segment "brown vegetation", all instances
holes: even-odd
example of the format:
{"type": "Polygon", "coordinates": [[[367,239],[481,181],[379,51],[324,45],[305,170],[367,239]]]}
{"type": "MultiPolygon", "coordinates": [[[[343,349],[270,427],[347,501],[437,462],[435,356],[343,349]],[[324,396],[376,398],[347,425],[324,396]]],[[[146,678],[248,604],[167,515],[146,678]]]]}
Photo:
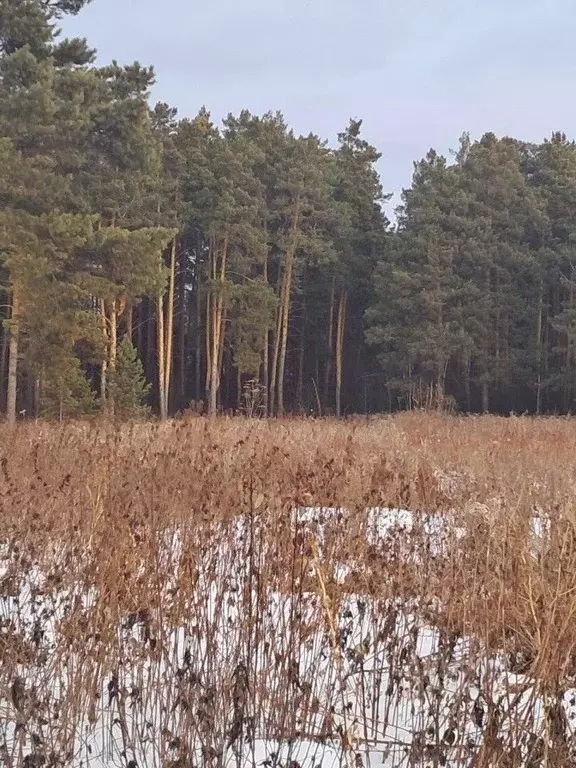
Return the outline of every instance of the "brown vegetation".
{"type": "Polygon", "coordinates": [[[385,755],[386,765],[572,766],[571,694],[576,678],[576,427],[570,419],[472,418],[407,414],[391,418],[343,422],[313,421],[192,420],[127,426],[35,424],[0,434],[0,762],[8,767],[93,765],[219,766],[258,739],[335,745],[347,762],[368,764],[367,745],[385,755]],[[374,507],[413,510],[411,527],[374,535],[374,507]],[[410,733],[400,732],[401,711],[422,711],[410,733]],[[323,514],[298,515],[302,507],[338,508],[323,514]],[[533,535],[538,516],[541,535],[533,535]]]}

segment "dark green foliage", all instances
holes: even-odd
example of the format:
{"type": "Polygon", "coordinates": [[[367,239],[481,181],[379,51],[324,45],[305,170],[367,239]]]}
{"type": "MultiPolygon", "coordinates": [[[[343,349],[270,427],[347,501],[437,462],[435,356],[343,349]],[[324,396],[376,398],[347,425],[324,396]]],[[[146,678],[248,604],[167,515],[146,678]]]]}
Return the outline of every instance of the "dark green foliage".
{"type": "Polygon", "coordinates": [[[110,375],[109,388],[109,398],[114,404],[114,416],[125,419],[143,418],[150,412],[145,403],[150,391],[150,386],[146,381],[141,360],[136,349],[126,336],[119,345],[115,371],[110,375]]]}
{"type": "Polygon", "coordinates": [[[465,135],[452,166],[433,152],[416,165],[412,189],[405,191],[394,248],[379,264],[375,272],[374,297],[367,313],[367,340],[377,348],[390,394],[398,402],[416,405],[423,390],[434,401],[450,395],[466,410],[528,411],[571,410],[576,403],[574,344],[574,314],[573,249],[576,147],[559,133],[539,146],[526,145],[512,139],[487,134],[474,144],[465,135]]]}
{"type": "Polygon", "coordinates": [[[246,388],[258,393],[258,412],[273,415],[289,411],[338,414],[435,405],[470,411],[570,412],[576,408],[576,145],[559,132],[537,146],[488,133],[476,142],[465,134],[451,162],[433,150],[415,165],[412,186],[405,191],[394,230],[383,213],[384,196],[376,168],[380,155],[363,134],[362,120],[351,120],[332,146],[315,135],[297,136],[279,113],[229,115],[218,128],[203,107],[193,119],[180,119],[168,104],[149,105],[155,70],[139,63],[95,66],[95,53],[84,39],[62,39],[57,26],[61,16],[80,12],[86,0],[0,0],[0,403],[12,422],[19,410],[60,419],[92,412],[96,390],[102,406],[120,416],[138,416],[147,397],[163,417],[191,402],[207,402],[207,411],[243,407],[246,388]]]}
{"type": "Polygon", "coordinates": [[[52,358],[50,368],[42,371],[38,378],[39,417],[61,420],[88,416],[97,412],[97,405],[95,394],[81,368],[79,358],[71,356],[62,359],[52,358]]]}

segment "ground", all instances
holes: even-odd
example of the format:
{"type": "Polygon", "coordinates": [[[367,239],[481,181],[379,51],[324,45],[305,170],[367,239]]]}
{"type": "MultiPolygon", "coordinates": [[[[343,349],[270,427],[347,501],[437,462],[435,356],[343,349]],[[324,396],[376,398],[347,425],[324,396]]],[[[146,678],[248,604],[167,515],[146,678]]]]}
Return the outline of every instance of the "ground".
{"type": "Polygon", "coordinates": [[[163,424],[31,424],[0,434],[0,757],[6,766],[151,766],[234,765],[367,766],[570,765],[573,758],[574,677],[576,673],[576,516],[573,502],[576,473],[576,424],[569,419],[460,418],[431,414],[406,414],[391,418],[345,421],[188,420],[163,424]]]}

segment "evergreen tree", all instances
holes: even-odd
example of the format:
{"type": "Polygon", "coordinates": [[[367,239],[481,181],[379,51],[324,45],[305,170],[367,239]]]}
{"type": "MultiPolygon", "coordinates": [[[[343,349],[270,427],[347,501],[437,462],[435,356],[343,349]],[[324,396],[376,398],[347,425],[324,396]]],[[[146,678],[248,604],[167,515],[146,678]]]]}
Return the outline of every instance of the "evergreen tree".
{"type": "Polygon", "coordinates": [[[142,363],[135,348],[129,338],[125,336],[118,346],[116,365],[110,377],[109,386],[110,396],[114,403],[114,413],[118,418],[127,419],[140,418],[145,417],[149,412],[149,408],[144,404],[150,391],[150,387],[145,378],[142,363]]]}
{"type": "Polygon", "coordinates": [[[50,55],[54,49],[55,33],[51,20],[57,8],[32,0],[3,3],[0,10],[0,122],[2,179],[0,189],[4,207],[2,212],[3,228],[0,249],[0,263],[5,275],[5,288],[11,312],[5,323],[4,343],[8,358],[7,417],[12,424],[16,418],[19,363],[24,354],[21,343],[31,308],[36,306],[38,297],[46,293],[46,281],[62,277],[64,263],[76,247],[89,236],[93,221],[89,216],[71,216],[76,210],[68,172],[67,140],[72,125],[81,123],[82,117],[79,101],[70,100],[71,93],[81,93],[84,75],[70,70],[68,60],[61,54],[59,65],[50,55]]]}
{"type": "Polygon", "coordinates": [[[411,405],[422,401],[422,392],[428,391],[435,400],[442,401],[445,395],[446,381],[450,361],[467,350],[467,340],[462,323],[462,283],[457,271],[460,243],[458,213],[462,206],[457,169],[448,166],[444,158],[430,151],[425,159],[416,164],[412,188],[404,193],[404,206],[399,211],[399,231],[391,259],[382,260],[375,273],[375,300],[367,315],[369,326],[367,341],[378,346],[381,361],[389,373],[388,390],[397,392],[402,402],[411,405]]]}
{"type": "Polygon", "coordinates": [[[462,410],[572,411],[576,404],[576,145],[560,132],[538,145],[488,134],[474,142],[465,133],[450,163],[433,150],[415,165],[412,186],[404,192],[394,232],[381,209],[384,198],[375,166],[381,156],[362,136],[362,120],[351,120],[333,147],[315,135],[296,136],[280,113],[229,115],[219,129],[204,108],[192,119],[178,120],[176,109],[165,104],[149,105],[155,70],[142,64],[96,66],[95,53],[84,39],[62,39],[57,26],[62,15],[79,13],[86,0],[0,0],[0,402],[12,424],[18,412],[64,419],[93,411],[95,390],[110,413],[135,415],[148,388],[141,371],[155,384],[149,399],[163,419],[190,399],[206,400],[208,412],[243,406],[244,391],[262,393],[263,413],[283,415],[287,410],[337,414],[455,401],[462,410]],[[138,390],[126,395],[131,374],[138,390]]]}
{"type": "MultiPolygon", "coordinates": [[[[330,378],[330,362],[335,361],[335,413],[339,416],[341,412],[343,368],[346,349],[363,349],[364,323],[363,313],[370,296],[371,281],[378,258],[383,256],[387,246],[385,235],[388,223],[380,205],[385,199],[375,165],[382,156],[361,136],[362,120],[351,120],[345,131],[338,135],[339,147],[336,153],[336,177],[334,195],[338,205],[339,230],[335,235],[337,258],[331,278],[328,342],[328,356],[325,379],[326,389],[330,378]]],[[[354,366],[351,391],[351,400],[366,366],[366,358],[361,362],[358,355],[348,355],[349,366],[354,366]]]]}

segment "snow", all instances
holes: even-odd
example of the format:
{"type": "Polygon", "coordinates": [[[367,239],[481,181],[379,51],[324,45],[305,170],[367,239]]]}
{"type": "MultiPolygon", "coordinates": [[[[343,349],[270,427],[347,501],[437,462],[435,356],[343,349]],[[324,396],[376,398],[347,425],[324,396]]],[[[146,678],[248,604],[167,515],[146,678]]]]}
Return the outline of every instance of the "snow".
{"type": "MultiPolygon", "coordinates": [[[[451,641],[423,619],[417,600],[404,598],[374,601],[361,594],[345,595],[337,606],[338,647],[334,649],[321,596],[314,591],[295,595],[269,590],[264,596],[253,588],[246,558],[238,556],[247,536],[248,522],[240,517],[233,524],[238,551],[230,552],[226,537],[207,548],[198,570],[197,593],[185,626],[166,628],[158,651],[152,649],[145,615],[126,616],[117,630],[117,668],[99,670],[97,639],[89,643],[90,664],[63,640],[67,616],[90,610],[98,595],[73,583],[55,592],[47,588],[46,577],[36,566],[30,567],[16,594],[0,593],[0,643],[18,632],[45,652],[44,663],[17,663],[11,679],[23,679],[26,690],[50,691],[46,701],[37,703],[41,717],[34,719],[15,707],[13,691],[0,689],[0,759],[10,768],[36,768],[25,756],[46,752],[50,727],[70,737],[66,768],[93,768],[125,765],[176,767],[186,740],[189,764],[227,768],[331,768],[344,765],[364,768],[437,765],[440,746],[447,766],[468,766],[481,743],[489,705],[500,709],[502,736],[523,745],[525,755],[530,735],[545,733],[544,703],[533,680],[512,672],[506,656],[487,657],[478,641],[464,636],[451,641]],[[76,724],[59,722],[58,714],[75,692],[89,688],[86,680],[97,669],[104,681],[76,724]],[[241,736],[230,743],[236,716],[235,686],[244,691],[241,736]],[[245,632],[246,610],[257,613],[258,636],[245,632]]],[[[461,539],[467,534],[453,513],[426,515],[406,510],[367,509],[365,515],[365,536],[370,545],[405,542],[404,557],[420,557],[408,538],[417,529],[424,533],[431,556],[442,557],[450,537],[461,539]]],[[[337,508],[307,508],[294,511],[293,528],[314,535],[322,561],[329,525],[347,525],[351,513],[337,508]]],[[[164,598],[168,611],[176,583],[170,570],[180,557],[183,544],[178,531],[170,531],[161,542],[164,598]]],[[[543,546],[550,529],[545,513],[535,512],[530,532],[534,554],[543,546]]],[[[576,717],[576,692],[569,690],[563,702],[570,730],[576,717]]],[[[336,581],[343,584],[352,567],[337,562],[331,567],[336,581]]],[[[10,564],[6,547],[0,554],[0,585],[6,582],[10,564]]]]}

